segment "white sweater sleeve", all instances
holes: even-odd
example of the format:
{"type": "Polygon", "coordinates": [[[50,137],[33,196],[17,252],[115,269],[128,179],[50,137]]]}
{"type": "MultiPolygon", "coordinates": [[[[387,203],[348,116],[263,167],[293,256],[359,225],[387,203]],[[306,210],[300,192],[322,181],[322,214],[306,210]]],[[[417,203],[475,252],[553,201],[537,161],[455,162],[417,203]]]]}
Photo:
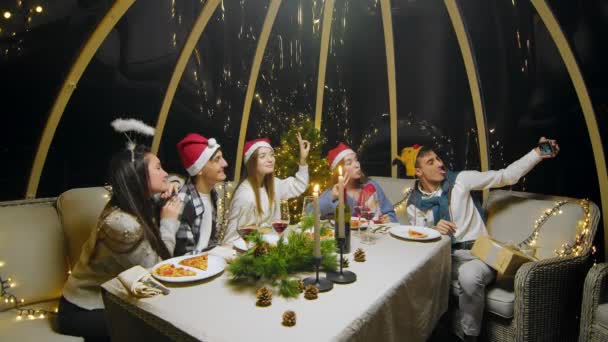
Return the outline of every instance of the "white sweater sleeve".
{"type": "Polygon", "coordinates": [[[542,159],[534,149],[520,159],[514,162],[504,169],[494,171],[494,170],[484,172],[476,171],[463,171],[459,173],[455,183],[463,187],[468,190],[481,190],[506,186],[515,184],[535,166],[539,163],[542,159]]]}
{"type": "Polygon", "coordinates": [[[171,255],[173,255],[175,249],[176,241],[176,237],[177,231],[179,227],[179,221],[175,219],[161,219],[160,224],[160,230],[161,240],[163,241],[171,255]]]}
{"type": "Polygon", "coordinates": [[[253,193],[247,181],[244,181],[236,190],[232,199],[231,204],[227,227],[222,244],[230,244],[239,238],[237,227],[239,225],[255,224],[255,213],[253,211],[255,200],[253,193]]]}
{"type": "Polygon", "coordinates": [[[280,200],[289,199],[301,195],[306,189],[308,185],[309,180],[308,165],[304,166],[300,166],[295,176],[282,179],[275,178],[276,191],[280,200]]]}

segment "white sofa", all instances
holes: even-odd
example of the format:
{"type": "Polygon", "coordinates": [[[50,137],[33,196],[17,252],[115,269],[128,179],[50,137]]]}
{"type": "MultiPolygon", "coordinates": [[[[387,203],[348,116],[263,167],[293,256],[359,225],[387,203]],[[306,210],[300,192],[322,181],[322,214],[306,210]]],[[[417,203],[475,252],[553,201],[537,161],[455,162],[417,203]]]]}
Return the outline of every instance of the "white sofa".
{"type": "MultiPolygon", "coordinates": [[[[0,259],[4,264],[0,269],[0,276],[4,279],[12,277],[16,286],[10,290],[14,295],[25,300],[24,307],[55,311],[63,286],[71,266],[78,257],[82,245],[95,225],[99,215],[109,199],[109,193],[102,187],[69,190],[57,198],[16,201],[0,203],[0,259]]],[[[81,341],[81,338],[58,334],[53,329],[55,315],[43,318],[17,320],[17,313],[2,301],[0,305],[0,341],[81,341]]]]}

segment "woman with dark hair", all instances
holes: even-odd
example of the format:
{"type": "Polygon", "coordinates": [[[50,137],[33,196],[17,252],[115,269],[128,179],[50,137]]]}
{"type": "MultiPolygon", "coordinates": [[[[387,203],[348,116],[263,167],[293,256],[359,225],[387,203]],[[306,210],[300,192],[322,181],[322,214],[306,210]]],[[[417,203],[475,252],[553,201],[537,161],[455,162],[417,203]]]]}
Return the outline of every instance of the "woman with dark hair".
{"type": "Polygon", "coordinates": [[[320,210],[322,216],[333,215],[338,202],[338,170],[340,166],[343,170],[346,198],[351,209],[358,207],[365,206],[372,212],[374,220],[384,223],[393,222],[398,222],[391,202],[384,194],[379,184],[369,178],[362,172],[361,167],[356,154],[352,149],[343,143],[339,143],[337,147],[329,151],[328,156],[328,160],[332,174],[332,188],[328,189],[320,196],[319,201],[320,210]]]}
{"type": "Polygon", "coordinates": [[[176,188],[167,181],[168,174],[162,169],[159,159],[145,146],[139,145],[120,152],[113,156],[109,169],[109,182],[112,187],[112,197],[100,216],[96,229],[93,229],[89,238],[83,245],[80,258],[71,272],[63,290],[63,295],[60,301],[57,323],[59,331],[64,334],[84,337],[88,341],[109,341],[109,334],[104,318],[104,306],[101,296],[101,284],[115,277],[123,271],[139,264],[148,269],[160,261],[172,257],[163,241],[163,236],[174,236],[178,228],[178,216],[183,203],[174,195],[162,207],[154,201],[154,197],[169,198],[176,188]]]}
{"type": "Polygon", "coordinates": [[[300,150],[299,169],[293,178],[280,179],[274,177],[274,165],[275,161],[274,152],[267,137],[246,142],[244,150],[244,162],[246,166],[243,179],[235,191],[232,201],[229,220],[224,242],[230,243],[238,238],[237,226],[251,225],[270,226],[272,222],[280,219],[280,201],[301,195],[306,190],[309,178],[307,160],[310,148],[310,144],[307,140],[303,140],[298,132],[297,136],[300,150]]]}

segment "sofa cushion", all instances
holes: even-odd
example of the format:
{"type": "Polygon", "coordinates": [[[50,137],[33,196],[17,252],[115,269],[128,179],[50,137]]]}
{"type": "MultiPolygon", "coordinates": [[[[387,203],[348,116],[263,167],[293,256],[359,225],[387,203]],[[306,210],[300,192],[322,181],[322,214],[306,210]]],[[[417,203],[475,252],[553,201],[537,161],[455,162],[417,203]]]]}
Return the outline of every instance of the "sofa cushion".
{"type": "MultiPolygon", "coordinates": [[[[56,342],[69,341],[83,341],[82,337],[77,337],[60,334],[54,331],[53,327],[55,316],[43,318],[17,320],[16,311],[11,311],[0,312],[0,339],[4,341],[43,341],[56,342]]],[[[33,308],[52,311],[58,306],[58,300],[36,304],[33,308]]]]}
{"type": "Polygon", "coordinates": [[[11,291],[16,297],[24,299],[26,304],[58,298],[61,294],[62,287],[67,277],[68,270],[65,258],[65,249],[63,232],[60,221],[54,206],[55,199],[47,199],[45,200],[31,200],[4,202],[0,208],[0,257],[5,265],[0,269],[3,277],[12,277],[16,285],[11,291]]]}
{"type": "MultiPolygon", "coordinates": [[[[393,205],[395,205],[405,198],[404,196],[408,189],[414,186],[414,179],[405,179],[386,177],[372,176],[374,177],[370,177],[379,184],[387,198],[390,200],[393,205]]],[[[399,207],[395,208],[396,215],[400,223],[405,224],[410,221],[408,220],[405,203],[399,207]]]]}
{"type": "MultiPolygon", "coordinates": [[[[490,193],[487,206],[488,214],[487,226],[489,233],[494,239],[505,242],[520,243],[530,236],[534,228],[534,223],[545,211],[554,207],[557,201],[562,200],[570,201],[561,207],[561,213],[546,220],[539,232],[536,244],[538,248],[536,256],[540,259],[555,257],[555,250],[559,249],[563,243],[570,243],[574,241],[577,233],[578,221],[584,218],[584,212],[576,199],[520,192],[500,190],[495,190],[490,193]]],[[[592,216],[596,216],[600,213],[592,202],[590,206],[592,216]]]]}
{"type": "Polygon", "coordinates": [[[607,329],[608,329],[608,303],[604,303],[606,304],[599,304],[597,308],[595,314],[595,319],[596,323],[602,326],[607,329]]]}
{"type": "Polygon", "coordinates": [[[69,260],[71,267],[79,259],[82,246],[89,236],[91,231],[95,228],[100,215],[110,198],[108,190],[103,187],[92,187],[90,188],[78,188],[69,190],[60,195],[57,201],[57,209],[64,230],[68,253],[69,260]]]}
{"type": "Polygon", "coordinates": [[[489,286],[486,290],[486,310],[502,317],[510,319],[514,316],[514,307],[515,295],[513,287],[513,279],[508,283],[497,283],[489,286]]]}
{"type": "MultiPolygon", "coordinates": [[[[492,284],[486,288],[486,305],[485,310],[505,318],[510,319],[514,317],[514,306],[515,296],[513,286],[513,278],[509,279],[504,279],[503,281],[492,284]]],[[[453,280],[451,284],[451,292],[453,296],[457,298],[461,292],[458,280],[453,280]]]]}

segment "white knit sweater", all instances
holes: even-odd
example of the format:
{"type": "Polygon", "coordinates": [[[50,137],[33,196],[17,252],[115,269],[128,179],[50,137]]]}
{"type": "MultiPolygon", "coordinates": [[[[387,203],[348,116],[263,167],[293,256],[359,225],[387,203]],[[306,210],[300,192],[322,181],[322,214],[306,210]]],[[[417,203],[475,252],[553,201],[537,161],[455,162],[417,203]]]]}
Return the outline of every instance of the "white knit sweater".
{"type": "Polygon", "coordinates": [[[260,203],[264,212],[261,217],[257,217],[255,207],[255,195],[250,183],[246,180],[241,183],[235,192],[231,203],[231,207],[228,224],[223,243],[231,243],[238,239],[237,226],[241,226],[255,224],[266,225],[270,226],[272,222],[280,219],[280,201],[299,196],[306,190],[309,180],[308,166],[300,166],[295,176],[284,179],[274,178],[274,186],[275,192],[274,199],[274,205],[270,207],[268,196],[265,189],[260,189],[260,203]]]}
{"type": "MultiPolygon", "coordinates": [[[[142,227],[135,217],[117,208],[108,208],[101,214],[97,229],[92,230],[90,237],[83,245],[80,257],[73,269],[63,289],[63,296],[71,303],[88,310],[104,308],[100,285],[135,265],[140,265],[146,268],[150,268],[162,260],[144,237],[142,227]]],[[[178,227],[178,221],[174,219],[162,219],[160,226],[161,232],[175,235],[178,227]]]]}

